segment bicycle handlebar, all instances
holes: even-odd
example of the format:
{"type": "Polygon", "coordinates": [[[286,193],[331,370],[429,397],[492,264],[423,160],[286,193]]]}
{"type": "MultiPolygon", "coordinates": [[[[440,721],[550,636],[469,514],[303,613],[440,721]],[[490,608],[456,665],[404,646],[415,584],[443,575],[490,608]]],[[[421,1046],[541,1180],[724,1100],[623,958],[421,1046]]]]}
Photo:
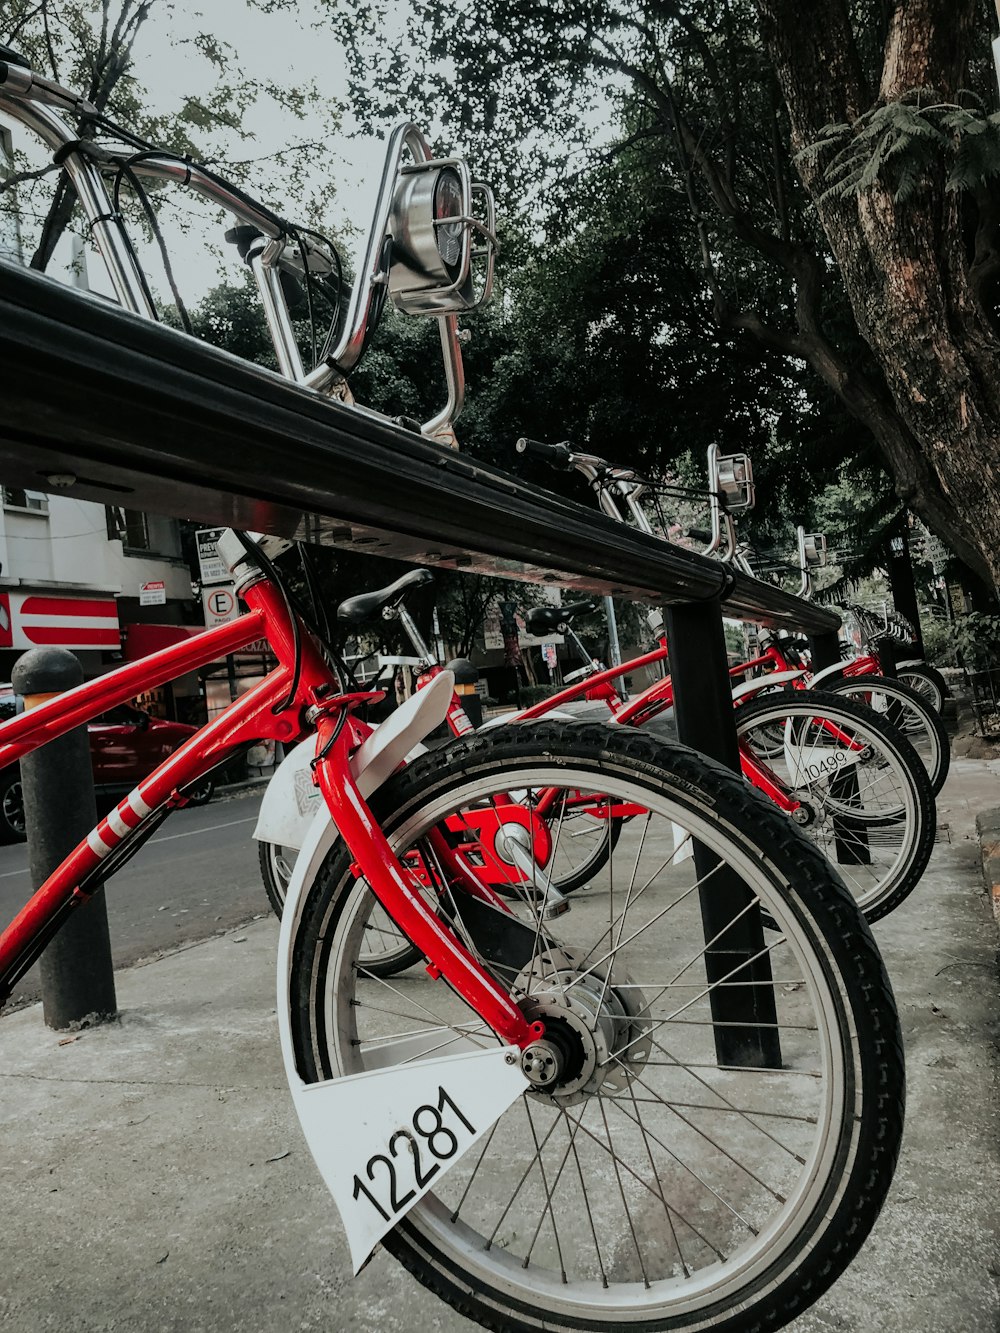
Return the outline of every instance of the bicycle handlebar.
{"type": "MultiPolygon", "coordinates": [[[[405,148],[417,164],[432,161],[430,145],[417,127],[408,122],[397,126],[389,140],[375,214],[339,341],[325,360],[308,372],[304,369],[278,273],[280,265],[314,271],[329,268],[332,259],[317,239],[303,240],[301,228],[286,228],[280,218],[214,173],[178,156],[149,150],[126,155],[134,174],[172,179],[227,209],[242,223],[257,228],[264,240],[248,258],[259,289],[281,374],[322,393],[353,368],[380,313],[390,209],[405,148]]],[[[159,317],[121,220],[109,200],[101,173],[120,169],[122,158],[76,136],[66,116],[103,118],[88,100],[35,72],[20,53],[0,45],[0,108],[31,130],[52,150],[74,187],[121,306],[152,319],[159,317]]],[[[461,411],[464,398],[464,378],[457,317],[452,313],[437,315],[448,397],[444,408],[420,427],[427,436],[448,430],[461,411]]]]}
{"type": "Polygon", "coordinates": [[[539,458],[559,470],[571,470],[574,466],[574,457],[567,441],[556,444],[550,444],[524,437],[520,437],[515,444],[515,451],[520,454],[525,454],[539,458]]]}

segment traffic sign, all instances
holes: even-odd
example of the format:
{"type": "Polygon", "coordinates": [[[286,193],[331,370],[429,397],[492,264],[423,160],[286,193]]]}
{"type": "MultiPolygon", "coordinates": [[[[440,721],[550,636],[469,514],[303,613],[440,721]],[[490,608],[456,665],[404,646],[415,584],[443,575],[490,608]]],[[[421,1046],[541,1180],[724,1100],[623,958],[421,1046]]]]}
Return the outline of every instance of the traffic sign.
{"type": "Polygon", "coordinates": [[[161,580],[153,580],[140,584],[139,606],[161,605],[166,603],[165,582],[161,580]]]}
{"type": "Polygon", "coordinates": [[[226,529],[219,527],[196,531],[196,539],[201,583],[206,584],[228,583],[232,577],[223,560],[218,555],[216,543],[226,529]]]}
{"type": "Polygon", "coordinates": [[[205,587],[202,592],[202,598],[205,626],[211,627],[235,620],[239,614],[238,600],[232,584],[224,586],[205,587]]]}

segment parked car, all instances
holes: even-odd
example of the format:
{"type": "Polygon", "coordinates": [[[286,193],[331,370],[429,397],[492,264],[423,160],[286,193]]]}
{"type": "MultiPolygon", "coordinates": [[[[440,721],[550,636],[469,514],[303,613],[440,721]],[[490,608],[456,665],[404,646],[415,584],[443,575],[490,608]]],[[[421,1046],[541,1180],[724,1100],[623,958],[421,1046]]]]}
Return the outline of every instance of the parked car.
{"type": "MultiPolygon", "coordinates": [[[[194,726],[159,720],[131,705],[122,703],[87,724],[95,785],[100,803],[118,798],[134,787],[197,730],[194,726]]],[[[0,772],[0,842],[9,843],[25,840],[24,810],[19,766],[15,764],[0,772]]],[[[18,712],[18,700],[10,686],[0,686],[0,721],[7,720],[18,712]]],[[[186,793],[191,804],[202,805],[211,799],[214,787],[211,779],[205,778],[186,793]]]]}

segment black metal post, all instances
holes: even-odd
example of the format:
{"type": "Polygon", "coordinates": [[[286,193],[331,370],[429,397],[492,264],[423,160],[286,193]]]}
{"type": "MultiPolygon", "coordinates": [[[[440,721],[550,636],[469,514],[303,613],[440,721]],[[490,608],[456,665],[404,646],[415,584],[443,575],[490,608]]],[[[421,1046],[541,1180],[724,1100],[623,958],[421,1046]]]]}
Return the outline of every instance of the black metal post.
{"type": "Polygon", "coordinates": [[[892,639],[885,637],[880,641],[877,652],[881,675],[894,680],[897,675],[897,664],[898,646],[892,639]]]}
{"type": "MultiPolygon", "coordinates": [[[[87,730],[83,726],[43,746],[22,759],[20,765],[32,886],[37,889],[98,822],[87,730]]],[[[51,1028],[62,1029],[86,1019],[97,1021],[113,1016],[117,1009],[106,905],[101,892],[69,916],[40,959],[44,1020],[51,1028]]],[[[84,681],[82,669],[74,655],[63,648],[34,648],[20,657],[11,673],[14,691],[23,697],[27,709],[84,681]]]]}
{"type": "MultiPolygon", "coordinates": [[[[706,945],[706,971],[709,984],[726,979],[726,985],[712,990],[710,997],[719,1065],[779,1068],[781,1057],[769,954],[764,953],[765,941],[759,906],[745,911],[751,898],[748,888],[732,869],[722,865],[715,853],[696,841],[693,848],[697,878],[708,881],[699,891],[706,945]]],[[[741,770],[720,602],[713,601],[666,607],[666,624],[679,740],[735,770],[741,770]]]]}
{"type": "Polygon", "coordinates": [[[893,525],[886,545],[888,578],[894,606],[913,626],[918,657],[925,656],[909,542],[909,530],[908,515],[904,511],[893,525]]]}
{"type": "Polygon", "coordinates": [[[466,658],[458,658],[447,663],[447,668],[455,674],[455,693],[459,696],[463,709],[473,726],[477,728],[483,724],[483,709],[482,700],[477,690],[477,686],[480,676],[478,669],[466,658]]]}
{"type": "Polygon", "coordinates": [[[835,632],[813,634],[810,638],[810,644],[813,670],[818,671],[842,661],[838,637],[835,632]]]}

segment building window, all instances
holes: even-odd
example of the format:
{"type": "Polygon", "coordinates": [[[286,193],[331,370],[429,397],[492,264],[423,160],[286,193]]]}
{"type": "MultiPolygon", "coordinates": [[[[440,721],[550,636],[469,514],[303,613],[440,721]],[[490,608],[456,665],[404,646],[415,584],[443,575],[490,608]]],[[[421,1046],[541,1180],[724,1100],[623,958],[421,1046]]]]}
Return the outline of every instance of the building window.
{"type": "Polygon", "coordinates": [[[115,506],[106,507],[108,537],[112,540],[120,540],[125,550],[142,551],[152,550],[150,541],[147,517],[144,513],[115,506]]]}
{"type": "Polygon", "coordinates": [[[19,488],[5,487],[1,488],[4,507],[30,510],[41,513],[48,513],[48,497],[43,493],[19,488]]]}

